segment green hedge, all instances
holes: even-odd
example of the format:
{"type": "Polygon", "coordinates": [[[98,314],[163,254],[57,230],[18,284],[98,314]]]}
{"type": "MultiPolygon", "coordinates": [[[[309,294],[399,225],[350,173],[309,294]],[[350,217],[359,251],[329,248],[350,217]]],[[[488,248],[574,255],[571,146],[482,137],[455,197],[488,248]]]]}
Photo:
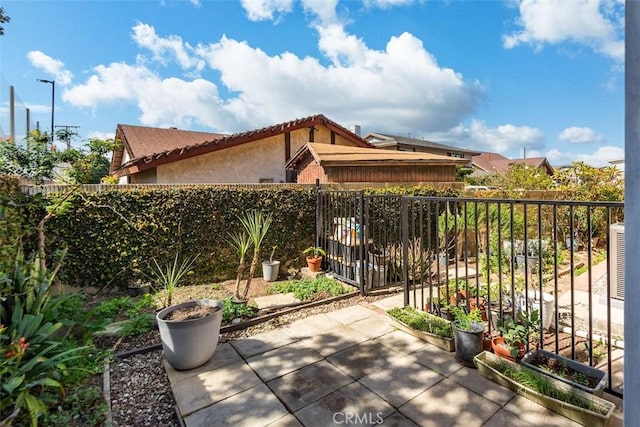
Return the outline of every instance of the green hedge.
{"type": "MultiPolygon", "coordinates": [[[[161,263],[172,259],[177,249],[185,256],[199,255],[192,282],[197,283],[210,283],[235,277],[237,259],[234,250],[226,240],[229,232],[239,230],[238,216],[253,208],[273,213],[273,222],[263,245],[262,259],[267,259],[272,246],[278,245],[274,257],[282,262],[283,268],[304,266],[303,249],[315,243],[315,190],[309,187],[283,187],[275,186],[268,188],[216,187],[202,186],[159,188],[154,187],[111,190],[91,194],[76,193],[64,202],[61,210],[46,223],[47,251],[49,256],[63,249],[67,250],[58,278],[64,284],[85,287],[123,287],[141,276],[141,271],[147,270],[154,257],[161,263]]],[[[54,206],[63,194],[52,194],[44,198],[40,196],[28,197],[21,193],[16,181],[3,179],[0,183],[0,199],[4,205],[12,207],[9,216],[5,216],[5,224],[12,224],[11,233],[3,234],[3,247],[16,235],[35,237],[35,225],[45,214],[44,205],[54,206]]],[[[455,192],[422,187],[400,187],[366,190],[365,194],[455,195],[455,192]]],[[[397,209],[391,208],[391,215],[397,215],[397,209]]]]}
{"type": "Polygon", "coordinates": [[[123,286],[139,276],[135,271],[144,270],[154,257],[161,263],[171,259],[177,249],[185,256],[199,255],[193,281],[197,283],[213,282],[234,277],[237,260],[233,249],[226,241],[229,232],[240,229],[238,216],[248,209],[254,208],[273,213],[274,220],[263,245],[263,259],[267,258],[273,244],[278,246],[274,257],[283,261],[284,265],[298,264],[302,261],[301,251],[313,243],[315,228],[315,192],[308,188],[251,189],[201,186],[164,189],[141,189],[108,191],[73,197],[64,212],[51,220],[47,226],[49,245],[69,248],[60,277],[64,283],[80,286],[123,286]]]}

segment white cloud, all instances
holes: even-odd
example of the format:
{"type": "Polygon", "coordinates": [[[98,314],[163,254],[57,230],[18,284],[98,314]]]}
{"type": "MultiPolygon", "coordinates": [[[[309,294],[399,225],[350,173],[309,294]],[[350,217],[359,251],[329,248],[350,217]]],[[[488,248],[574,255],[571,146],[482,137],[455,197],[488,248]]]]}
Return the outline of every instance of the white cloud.
{"type": "Polygon", "coordinates": [[[606,166],[610,166],[609,161],[616,159],[623,158],[624,156],[624,149],[614,146],[602,146],[597,149],[593,154],[578,154],[574,160],[582,161],[592,166],[597,167],[606,166]]]}
{"type": "Polygon", "coordinates": [[[139,47],[150,50],[154,55],[153,59],[161,63],[166,64],[168,56],[173,59],[184,69],[195,68],[200,72],[204,66],[204,61],[192,56],[193,49],[190,44],[183,42],[182,38],[178,36],[169,36],[165,38],[159,37],[156,33],[154,28],[148,24],[138,23],[133,28],[132,38],[139,47]]]}
{"type": "Polygon", "coordinates": [[[113,132],[108,132],[92,131],[87,133],[87,138],[90,139],[97,139],[106,140],[115,138],[115,133],[113,132]]]}
{"type": "Polygon", "coordinates": [[[67,85],[71,83],[73,75],[69,70],[65,69],[64,63],[47,55],[40,51],[31,51],[27,53],[27,57],[33,66],[42,70],[53,76],[54,80],[61,85],[67,85]]]}
{"type": "Polygon", "coordinates": [[[139,119],[142,124],[153,126],[174,126],[189,128],[196,124],[212,127],[231,125],[235,124],[233,118],[225,111],[225,107],[219,98],[217,88],[213,83],[202,79],[187,81],[176,78],[162,78],[140,65],[133,66],[122,63],[113,63],[107,66],[101,65],[94,69],[94,74],[88,78],[86,82],[65,90],[62,96],[64,101],[76,106],[97,108],[101,104],[124,102],[135,103],[141,112],[139,119]]]}
{"type": "Polygon", "coordinates": [[[365,127],[379,127],[384,123],[393,123],[398,130],[440,130],[449,128],[459,122],[463,116],[471,112],[484,93],[479,84],[465,82],[461,75],[450,69],[440,67],[433,56],[425,50],[420,40],[407,33],[391,38],[384,51],[371,50],[359,39],[344,33],[337,25],[320,29],[320,46],[323,53],[333,61],[333,66],[322,66],[317,59],[308,57],[302,58],[288,52],[271,57],[245,43],[224,37],[217,43],[196,48],[197,53],[207,60],[208,66],[221,72],[221,79],[227,88],[238,95],[229,101],[234,113],[241,118],[263,118],[265,123],[273,123],[297,116],[324,112],[346,123],[358,123],[365,127]]]}
{"type": "Polygon", "coordinates": [[[524,146],[529,151],[544,148],[544,135],[539,129],[527,126],[517,126],[510,124],[501,125],[494,128],[487,127],[486,123],[480,120],[473,120],[467,128],[464,124],[459,124],[446,132],[433,134],[430,135],[430,139],[452,145],[473,150],[492,152],[499,153],[508,156],[517,157],[520,151],[524,146]]]}
{"type": "Polygon", "coordinates": [[[619,61],[624,60],[624,52],[623,19],[624,15],[623,4],[616,0],[522,0],[519,4],[520,15],[518,23],[522,30],[503,36],[503,44],[505,48],[512,48],[520,44],[528,44],[540,49],[545,44],[558,44],[566,42],[576,43],[588,46],[596,52],[619,61]]]}
{"type": "Polygon", "coordinates": [[[558,139],[572,143],[582,144],[583,143],[600,142],[604,142],[604,137],[596,132],[592,129],[587,127],[570,127],[565,129],[558,135],[558,139]]]}
{"type": "Polygon", "coordinates": [[[552,149],[545,152],[535,151],[528,152],[528,157],[546,157],[549,162],[556,167],[561,166],[568,165],[576,161],[581,161],[589,165],[594,167],[611,166],[609,161],[625,157],[624,156],[624,151],[622,148],[614,146],[602,146],[592,153],[573,153],[556,149],[552,149]]]}
{"type": "Polygon", "coordinates": [[[321,23],[325,25],[338,22],[338,19],[336,15],[336,7],[339,0],[302,0],[303,7],[306,12],[316,16],[321,23]]]}
{"type": "Polygon", "coordinates": [[[408,5],[414,2],[414,0],[363,0],[365,7],[387,9],[391,7],[408,5]]]}
{"type": "Polygon", "coordinates": [[[241,3],[247,14],[248,19],[252,21],[274,20],[274,15],[282,15],[291,12],[293,5],[293,0],[241,0],[241,3]]]}

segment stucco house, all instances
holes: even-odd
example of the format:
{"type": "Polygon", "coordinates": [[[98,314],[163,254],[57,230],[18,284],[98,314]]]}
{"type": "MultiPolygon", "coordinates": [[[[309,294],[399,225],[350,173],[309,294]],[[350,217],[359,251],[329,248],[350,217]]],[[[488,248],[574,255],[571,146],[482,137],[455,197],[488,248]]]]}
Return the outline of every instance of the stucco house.
{"type": "Polygon", "coordinates": [[[516,159],[510,159],[497,153],[484,152],[479,155],[474,155],[472,161],[472,166],[474,170],[473,175],[475,176],[479,176],[498,173],[503,173],[507,172],[510,166],[514,164],[521,164],[532,167],[541,169],[549,175],[553,175],[554,171],[553,168],[545,157],[536,157],[516,159]]]}
{"type": "Polygon", "coordinates": [[[456,181],[456,167],[466,164],[466,160],[429,153],[419,152],[407,152],[350,146],[308,143],[295,154],[287,164],[287,169],[295,170],[298,183],[314,183],[317,179],[321,183],[452,183],[456,181]]]}
{"type": "Polygon", "coordinates": [[[285,165],[298,150],[309,142],[320,144],[352,146],[368,148],[372,147],[359,136],[322,115],[315,115],[250,131],[226,135],[222,134],[186,131],[173,128],[165,129],[118,124],[115,135],[122,143],[120,149],[113,153],[110,171],[111,175],[119,178],[121,183],[153,183],[180,184],[203,183],[227,183],[296,182],[295,172],[285,170],[285,165]]]}
{"type": "Polygon", "coordinates": [[[365,141],[371,144],[376,148],[381,149],[409,152],[420,152],[436,154],[438,155],[466,160],[466,164],[462,164],[462,166],[471,166],[472,157],[480,154],[480,152],[469,150],[421,139],[388,134],[371,132],[364,137],[365,141]]]}

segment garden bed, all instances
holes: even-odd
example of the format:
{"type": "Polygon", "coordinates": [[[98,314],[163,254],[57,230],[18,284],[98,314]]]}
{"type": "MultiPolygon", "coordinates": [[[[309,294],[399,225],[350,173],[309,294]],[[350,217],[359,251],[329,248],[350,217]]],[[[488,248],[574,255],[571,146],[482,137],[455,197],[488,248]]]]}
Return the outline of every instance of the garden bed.
{"type": "Polygon", "coordinates": [[[450,322],[441,318],[428,313],[420,312],[410,307],[390,309],[387,313],[396,327],[408,333],[445,351],[452,352],[455,350],[453,335],[450,322]]]}

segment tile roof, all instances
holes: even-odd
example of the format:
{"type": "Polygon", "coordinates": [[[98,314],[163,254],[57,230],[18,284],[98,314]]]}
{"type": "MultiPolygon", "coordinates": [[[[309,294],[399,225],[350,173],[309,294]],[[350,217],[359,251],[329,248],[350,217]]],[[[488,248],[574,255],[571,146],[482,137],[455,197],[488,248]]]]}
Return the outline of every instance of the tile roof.
{"type": "Polygon", "coordinates": [[[367,141],[371,137],[373,139],[384,140],[380,142],[368,141],[377,146],[383,146],[389,144],[399,144],[412,145],[420,147],[431,148],[458,152],[463,153],[468,153],[472,155],[478,155],[480,152],[438,143],[423,139],[407,137],[383,133],[372,132],[367,134],[365,138],[367,141]]]}
{"type": "Polygon", "coordinates": [[[553,173],[553,169],[545,157],[537,157],[514,159],[510,159],[496,153],[483,153],[478,156],[473,156],[472,160],[473,166],[486,172],[491,173],[502,173],[507,172],[510,166],[514,164],[522,164],[537,168],[545,168],[547,172],[551,174],[553,173]]]}
{"type": "Polygon", "coordinates": [[[349,146],[313,143],[308,143],[294,155],[287,165],[288,169],[295,168],[296,163],[303,158],[305,153],[309,152],[321,166],[330,166],[356,164],[360,166],[365,165],[419,164],[448,165],[466,164],[467,160],[429,153],[421,152],[407,152],[391,150],[384,150],[349,146]]]}
{"type": "MultiPolygon", "coordinates": [[[[118,176],[126,175],[130,172],[136,172],[155,167],[160,165],[251,142],[272,136],[316,125],[323,125],[356,144],[363,147],[371,147],[371,145],[354,133],[320,114],[282,123],[258,129],[228,135],[220,134],[209,134],[198,132],[191,132],[187,143],[169,144],[164,150],[154,151],[149,148],[153,142],[143,138],[133,139],[133,144],[141,147],[127,148],[130,158],[127,162],[118,164],[115,153],[112,162],[111,172],[118,176]],[[206,135],[210,135],[212,137],[203,139],[201,138],[206,135]]],[[[118,129],[123,131],[124,138],[120,137],[126,145],[125,138],[131,144],[128,140],[127,131],[138,131],[137,126],[118,125],[118,129]]],[[[156,128],[142,128],[148,129],[151,135],[156,128]]]]}

